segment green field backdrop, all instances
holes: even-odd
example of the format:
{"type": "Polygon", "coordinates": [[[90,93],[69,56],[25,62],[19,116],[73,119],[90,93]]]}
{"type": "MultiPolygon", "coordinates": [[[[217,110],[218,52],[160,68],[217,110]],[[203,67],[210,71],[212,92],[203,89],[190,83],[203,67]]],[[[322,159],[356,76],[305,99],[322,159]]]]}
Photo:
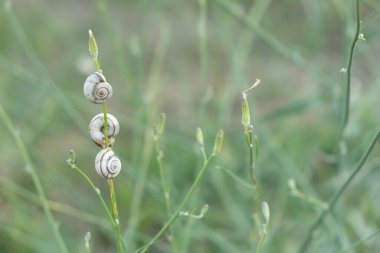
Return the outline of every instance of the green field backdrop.
{"type": "Polygon", "coordinates": [[[178,207],[194,181],[203,163],[202,152],[196,138],[196,130],[199,126],[203,131],[206,154],[212,154],[215,137],[220,128],[224,130],[223,146],[219,154],[210,163],[194,193],[181,211],[197,216],[205,204],[210,208],[201,219],[180,215],[148,252],[155,253],[256,253],[264,233],[262,225],[265,220],[260,207],[265,200],[270,209],[270,219],[261,253],[303,253],[301,246],[307,239],[313,224],[317,224],[306,251],[312,253],[380,253],[380,143],[372,140],[380,124],[380,0],[360,0],[360,34],[353,54],[351,73],[347,68],[358,21],[355,0],[310,1],[306,0],[143,0],[136,1],[96,0],[54,0],[0,1],[0,253],[62,253],[53,233],[59,231],[69,252],[88,252],[85,246],[85,234],[91,232],[90,247],[94,253],[116,252],[116,240],[112,226],[97,195],[82,176],[66,164],[71,149],[75,150],[78,167],[89,176],[109,205],[108,182],[97,175],[94,168],[94,159],[100,149],[91,141],[87,128],[92,117],[102,111],[101,105],[90,104],[83,95],[83,82],[96,69],[88,50],[88,30],[92,29],[98,44],[101,69],[113,87],[114,94],[107,104],[108,112],[117,117],[122,127],[113,147],[123,164],[122,172],[114,181],[123,240],[129,253],[136,252],[156,234],[178,207]],[[259,78],[262,83],[247,95],[254,133],[257,137],[259,154],[255,170],[256,182],[251,179],[249,171],[249,151],[242,122],[242,92],[251,86],[259,78]],[[46,215],[34,180],[35,175],[39,178],[57,229],[53,229],[46,215]],[[159,140],[158,154],[152,129],[163,111],[167,123],[159,140]],[[166,208],[157,155],[162,156],[162,171],[170,193],[170,210],[166,208]],[[354,170],[359,169],[332,207],[331,202],[354,170]],[[371,144],[375,144],[363,166],[358,164],[371,144]],[[344,111],[349,112],[348,123],[340,135],[344,111]],[[351,76],[349,104],[346,96],[347,76],[351,76]]]}

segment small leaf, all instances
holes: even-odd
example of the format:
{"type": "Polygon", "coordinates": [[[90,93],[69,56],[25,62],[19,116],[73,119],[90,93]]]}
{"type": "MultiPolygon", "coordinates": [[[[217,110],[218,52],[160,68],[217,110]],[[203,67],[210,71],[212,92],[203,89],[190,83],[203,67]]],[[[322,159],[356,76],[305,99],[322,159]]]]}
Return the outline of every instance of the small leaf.
{"type": "Polygon", "coordinates": [[[292,178],[291,177],[288,181],[288,185],[291,191],[292,192],[298,191],[297,190],[296,183],[294,179],[292,178]]]}
{"type": "Polygon", "coordinates": [[[91,55],[94,59],[97,59],[98,57],[98,48],[95,37],[94,36],[91,30],[89,30],[89,51],[91,55]]]}
{"type": "Polygon", "coordinates": [[[220,129],[216,137],[213,150],[213,154],[216,155],[220,152],[223,142],[224,133],[222,129],[220,129]]]}
{"type": "Polygon", "coordinates": [[[75,154],[74,150],[70,150],[69,153],[69,159],[66,160],[68,161],[66,161],[69,166],[71,167],[75,166],[76,162],[76,152],[75,154]]]}
{"type": "Polygon", "coordinates": [[[200,215],[200,217],[204,217],[204,216],[207,212],[209,208],[208,204],[205,204],[201,210],[200,215]]]}
{"type": "MultiPolygon", "coordinates": [[[[243,125],[246,130],[249,129],[250,125],[250,116],[249,105],[247,100],[243,95],[242,108],[242,123],[243,125]]],[[[243,94],[245,94],[244,92],[243,94]]]]}
{"type": "Polygon", "coordinates": [[[164,130],[166,120],[166,116],[165,113],[161,113],[159,120],[156,124],[153,125],[153,132],[155,136],[158,136],[162,134],[164,130]]]}
{"type": "Polygon", "coordinates": [[[160,135],[163,133],[165,125],[166,119],[166,115],[165,113],[161,113],[160,118],[158,124],[158,131],[160,135]]]}
{"type": "Polygon", "coordinates": [[[202,147],[204,144],[203,132],[202,132],[201,128],[198,127],[196,131],[196,138],[198,142],[202,147]]]}
{"type": "Polygon", "coordinates": [[[262,203],[262,207],[261,205],[263,215],[266,222],[266,224],[268,224],[270,219],[270,211],[269,206],[267,202],[263,201],[262,203]]]}

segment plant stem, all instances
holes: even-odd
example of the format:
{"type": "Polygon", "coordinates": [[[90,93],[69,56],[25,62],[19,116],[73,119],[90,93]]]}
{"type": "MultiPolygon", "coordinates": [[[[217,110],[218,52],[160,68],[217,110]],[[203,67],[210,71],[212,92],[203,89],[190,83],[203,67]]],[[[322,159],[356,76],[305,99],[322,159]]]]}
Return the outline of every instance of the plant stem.
{"type": "Polygon", "coordinates": [[[342,122],[341,128],[339,134],[339,140],[340,140],[342,136],[349,119],[350,94],[351,81],[351,77],[352,67],[353,57],[356,45],[359,38],[360,28],[360,0],[356,0],[356,30],[353,38],[351,44],[350,48],[349,57],[346,70],[346,85],[345,89],[344,98],[342,122]]]}
{"type": "Polygon", "coordinates": [[[105,143],[105,147],[109,147],[108,129],[108,125],[107,110],[106,103],[103,103],[102,105],[102,109],[104,121],[104,133],[105,143]]]}
{"type": "MultiPolygon", "coordinates": [[[[111,211],[112,209],[112,214],[115,224],[116,227],[115,228],[117,236],[117,244],[118,242],[117,248],[117,252],[121,252],[123,246],[122,244],[122,240],[120,228],[119,217],[118,213],[116,197],[114,187],[112,178],[110,179],[108,179],[108,183],[110,191],[111,207],[112,205],[111,211]]],[[[124,250],[126,253],[125,247],[124,250]]]]}
{"type": "Polygon", "coordinates": [[[264,233],[259,243],[258,247],[256,251],[256,253],[260,253],[265,242],[266,237],[266,233],[264,233]]]}
{"type": "Polygon", "coordinates": [[[331,198],[328,204],[327,208],[322,211],[319,216],[313,224],[309,229],[307,235],[300,248],[298,252],[301,253],[306,253],[313,238],[314,233],[322,224],[326,216],[331,213],[334,207],[348,186],[362,168],[367,159],[380,136],[380,128],[376,134],[371,141],[369,145],[353,171],[349,177],[344,183],[336,192],[331,198]]]}
{"type": "Polygon", "coordinates": [[[250,163],[249,168],[250,166],[249,170],[250,176],[254,183],[256,184],[258,183],[254,173],[255,171],[254,151],[253,139],[252,134],[252,130],[248,130],[247,132],[246,130],[246,138],[247,144],[249,148],[250,163]]]}
{"type": "Polygon", "coordinates": [[[184,206],[185,206],[195,190],[199,183],[210,162],[215,155],[214,152],[203,164],[203,165],[198,174],[195,180],[185,196],[183,200],[175,212],[156,235],[144,246],[140,249],[135,252],[143,253],[147,252],[150,248],[166,231],[176,219],[179,215],[184,206]]]}
{"type": "Polygon", "coordinates": [[[97,70],[100,70],[100,66],[97,58],[95,57],[94,56],[93,60],[97,70]]]}
{"type": "MultiPolygon", "coordinates": [[[[107,180],[109,188],[110,194],[111,208],[113,221],[114,221],[116,237],[117,237],[117,253],[121,252],[123,243],[122,242],[120,227],[119,217],[118,213],[116,196],[113,181],[113,179],[111,178],[107,180]]],[[[108,127],[107,114],[106,103],[102,103],[102,109],[104,117],[104,129],[105,143],[105,147],[109,147],[110,143],[109,144],[108,131],[108,127]]],[[[124,250],[126,252],[125,247],[124,250]]]]}
{"type": "Polygon", "coordinates": [[[158,164],[160,177],[161,181],[161,185],[164,195],[165,202],[167,214],[168,217],[170,217],[170,209],[171,211],[170,204],[170,194],[169,187],[166,181],[164,171],[162,162],[163,152],[160,147],[160,143],[159,141],[160,135],[158,135],[154,137],[156,153],[157,153],[157,157],[156,159],[158,164]]]}
{"type": "MultiPolygon", "coordinates": [[[[87,181],[90,186],[95,192],[99,198],[104,208],[117,236],[118,246],[118,250],[120,246],[121,247],[123,248],[124,252],[127,252],[126,248],[122,240],[121,239],[120,227],[118,221],[118,215],[116,215],[117,219],[115,219],[114,212],[114,207],[116,207],[116,214],[119,214],[117,213],[116,198],[115,201],[112,201],[113,198],[115,198],[114,190],[110,191],[111,195],[112,215],[107,205],[101,194],[100,190],[96,187],[89,177],[74,163],[70,163],[69,166],[74,169],[87,181]]],[[[113,188],[113,183],[112,185],[112,190],[113,188]]]]}
{"type": "Polygon", "coordinates": [[[70,164],[69,166],[78,172],[85,180],[90,186],[96,194],[101,202],[103,207],[106,212],[107,216],[111,222],[112,225],[115,229],[115,224],[110,211],[104,199],[101,195],[101,194],[100,190],[96,187],[89,177],[75,164],[70,164]]]}
{"type": "MultiPolygon", "coordinates": [[[[107,180],[109,188],[110,194],[111,209],[112,213],[111,218],[114,228],[116,236],[117,242],[117,252],[120,253],[123,249],[126,253],[127,251],[122,240],[120,228],[119,216],[118,213],[116,197],[114,186],[112,177],[107,180]]],[[[100,70],[100,66],[98,60],[98,49],[95,38],[90,30],[90,40],[89,45],[90,53],[93,57],[93,60],[98,72],[100,70]]],[[[104,123],[104,148],[110,147],[109,139],[108,134],[108,126],[107,109],[106,102],[102,103],[102,108],[104,123]]],[[[103,199],[102,203],[105,207],[109,216],[110,216],[108,209],[105,204],[103,199]]]]}
{"type": "Polygon", "coordinates": [[[0,104],[0,117],[4,122],[9,131],[12,135],[20,151],[26,166],[27,173],[29,173],[32,179],[34,185],[37,191],[38,196],[43,208],[44,213],[53,232],[53,234],[60,250],[63,253],[68,253],[68,250],[61,234],[59,230],[59,227],[53,216],[51,211],[49,208],[48,202],[44,191],[39,177],[32,164],[32,161],[26,148],[19,134],[15,129],[13,125],[11,120],[0,104]]]}

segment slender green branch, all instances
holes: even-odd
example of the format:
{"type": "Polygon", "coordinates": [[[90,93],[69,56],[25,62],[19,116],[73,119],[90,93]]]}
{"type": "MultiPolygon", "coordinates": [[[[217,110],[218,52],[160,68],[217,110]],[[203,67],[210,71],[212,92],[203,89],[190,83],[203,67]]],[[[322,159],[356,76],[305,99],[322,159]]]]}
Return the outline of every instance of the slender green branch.
{"type": "Polygon", "coordinates": [[[265,232],[262,236],[262,237],[259,243],[258,247],[256,251],[256,253],[260,253],[265,242],[266,238],[266,234],[265,232]]]}
{"type": "Polygon", "coordinates": [[[298,252],[301,253],[306,253],[313,238],[314,233],[322,224],[326,216],[331,213],[333,209],[337,202],[343,194],[346,189],[361,169],[366,161],[376,143],[380,136],[380,128],[376,134],[371,141],[369,145],[361,158],[354,169],[351,174],[340,188],[336,192],[331,198],[328,204],[327,208],[322,211],[319,216],[309,229],[307,235],[300,248],[298,252]]]}
{"type": "MultiPolygon", "coordinates": [[[[109,188],[110,194],[111,207],[113,223],[115,227],[115,231],[117,239],[117,251],[118,253],[122,251],[122,248],[126,253],[126,250],[123,244],[121,235],[119,217],[118,213],[116,196],[112,177],[107,180],[109,188]]],[[[100,70],[100,66],[98,60],[98,47],[94,36],[91,30],[89,30],[89,51],[94,61],[95,66],[98,71],[100,70]]],[[[108,128],[107,107],[105,101],[102,105],[102,109],[104,121],[104,135],[105,147],[109,147],[111,143],[109,141],[108,132],[108,128]]]]}
{"type": "Polygon", "coordinates": [[[78,172],[85,180],[96,194],[98,197],[113,227],[115,228],[115,224],[110,211],[104,199],[101,194],[100,190],[99,190],[88,176],[75,164],[75,162],[70,161],[68,164],[71,168],[78,172]]]}
{"type": "Polygon", "coordinates": [[[198,174],[195,180],[188,191],[181,203],[175,212],[171,217],[165,224],[161,229],[145,246],[140,249],[135,252],[138,252],[143,253],[148,251],[153,244],[169,229],[172,224],[177,218],[185,205],[186,205],[200,181],[210,162],[215,155],[214,152],[203,164],[203,165],[198,174]]]}
{"type": "MultiPolygon", "coordinates": [[[[116,235],[117,235],[118,241],[118,248],[121,243],[121,246],[124,250],[126,252],[125,246],[122,240],[121,241],[121,236],[119,236],[120,232],[119,224],[117,222],[119,221],[114,218],[113,213],[111,215],[111,212],[108,207],[103,197],[102,196],[100,191],[95,185],[92,181],[76,164],[76,163],[75,159],[68,159],[68,164],[71,168],[75,170],[81,175],[94,191],[97,195],[111,223],[116,235]]],[[[73,151],[71,151],[71,154],[73,154],[73,151]]]]}
{"type": "Polygon", "coordinates": [[[105,143],[105,147],[109,147],[110,143],[109,144],[108,129],[108,125],[107,110],[106,103],[103,103],[102,105],[102,109],[104,121],[104,133],[105,143]]]}
{"type": "Polygon", "coordinates": [[[169,187],[166,181],[164,171],[162,160],[164,154],[160,147],[160,143],[159,141],[160,135],[155,135],[154,137],[156,153],[157,154],[156,159],[159,169],[160,178],[161,182],[161,186],[164,194],[165,203],[166,207],[166,211],[169,218],[170,215],[170,192],[169,187]]]}
{"type": "Polygon", "coordinates": [[[59,230],[59,227],[52,214],[51,210],[49,209],[49,205],[44,191],[39,177],[33,166],[32,161],[26,148],[19,134],[15,129],[11,120],[1,105],[0,106],[0,117],[3,121],[16,142],[16,144],[22,155],[23,160],[24,160],[27,172],[30,174],[31,178],[36,189],[45,215],[51,228],[52,228],[53,234],[58,245],[62,253],[67,253],[69,252],[61,234],[59,230]]]}
{"type": "MultiPolygon", "coordinates": [[[[242,92],[242,122],[245,132],[246,142],[248,146],[249,150],[249,155],[250,159],[249,166],[249,173],[252,180],[254,182],[257,184],[257,179],[256,181],[255,173],[256,161],[258,157],[258,146],[256,145],[256,152],[254,152],[255,146],[254,148],[253,133],[253,127],[251,124],[251,118],[248,101],[247,98],[247,93],[251,91],[255,88],[261,83],[260,79],[256,79],[255,83],[250,87],[242,92]],[[254,153],[256,153],[256,159],[254,159],[254,153]]],[[[255,145],[256,143],[257,145],[257,140],[255,136],[255,145]]]]}
{"type": "Polygon", "coordinates": [[[344,95],[343,113],[342,118],[341,128],[339,134],[339,138],[340,140],[342,136],[349,119],[350,105],[350,97],[351,81],[351,77],[353,58],[354,53],[356,45],[359,39],[360,27],[360,0],[356,0],[356,30],[350,46],[349,56],[346,71],[346,83],[344,95]]]}
{"type": "Polygon", "coordinates": [[[116,196],[114,188],[114,186],[112,178],[107,180],[108,182],[110,192],[110,196],[112,209],[112,216],[114,220],[115,224],[115,228],[117,236],[117,246],[118,252],[121,252],[122,248],[126,253],[126,250],[124,246],[123,248],[123,243],[120,228],[119,217],[117,205],[116,196]]]}

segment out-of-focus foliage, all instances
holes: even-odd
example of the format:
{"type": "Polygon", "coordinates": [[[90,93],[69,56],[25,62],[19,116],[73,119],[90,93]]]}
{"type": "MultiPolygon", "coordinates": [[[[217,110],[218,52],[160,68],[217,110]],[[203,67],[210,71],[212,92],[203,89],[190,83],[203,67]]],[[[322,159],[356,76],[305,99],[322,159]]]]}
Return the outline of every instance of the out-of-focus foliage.
{"type": "MultiPolygon", "coordinates": [[[[160,139],[163,152],[162,165],[169,185],[173,210],[181,201],[202,164],[202,156],[195,136],[197,127],[202,127],[206,152],[212,152],[215,135],[221,127],[225,132],[222,150],[205,175],[197,191],[184,211],[195,210],[195,215],[207,203],[209,207],[207,214],[200,220],[180,216],[171,230],[175,246],[169,247],[168,233],[151,252],[254,252],[260,240],[260,226],[253,217],[261,218],[261,202],[266,201],[270,208],[271,217],[263,252],[296,252],[308,229],[321,210],[319,206],[292,195],[287,182],[292,177],[301,192],[325,203],[349,175],[379,125],[380,91],[380,2],[376,0],[361,0],[361,32],[366,40],[360,40],[355,51],[352,76],[350,120],[345,133],[345,153],[339,158],[336,153],[336,136],[339,129],[345,75],[344,71],[355,26],[355,6],[353,0],[312,1],[238,0],[206,0],[206,36],[200,37],[201,13],[198,1],[151,0],[131,1],[82,1],[66,0],[2,1],[0,8],[0,103],[13,121],[30,154],[70,252],[85,252],[85,236],[88,231],[92,233],[91,244],[94,252],[115,252],[116,246],[112,229],[95,194],[82,178],[65,164],[70,149],[76,150],[78,166],[90,176],[107,199],[108,195],[107,183],[96,175],[93,163],[99,149],[92,142],[87,132],[88,123],[93,116],[101,111],[101,107],[89,103],[83,96],[83,81],[95,68],[88,50],[88,30],[92,29],[97,39],[101,68],[115,91],[107,110],[120,120],[121,130],[114,145],[114,150],[122,160],[123,170],[115,181],[121,224],[126,244],[132,251],[147,242],[159,229],[167,218],[151,128],[164,111],[166,115],[166,125],[160,139]],[[249,181],[249,155],[241,119],[241,93],[251,85],[257,77],[261,79],[261,85],[248,95],[254,132],[260,140],[260,157],[255,169],[260,189],[251,188],[240,180],[249,181]]],[[[59,252],[20,153],[4,124],[0,120],[0,252],[59,252]]],[[[378,196],[380,175],[379,164],[380,147],[377,145],[365,166],[315,235],[310,252],[379,252],[380,201],[378,196]]]]}

